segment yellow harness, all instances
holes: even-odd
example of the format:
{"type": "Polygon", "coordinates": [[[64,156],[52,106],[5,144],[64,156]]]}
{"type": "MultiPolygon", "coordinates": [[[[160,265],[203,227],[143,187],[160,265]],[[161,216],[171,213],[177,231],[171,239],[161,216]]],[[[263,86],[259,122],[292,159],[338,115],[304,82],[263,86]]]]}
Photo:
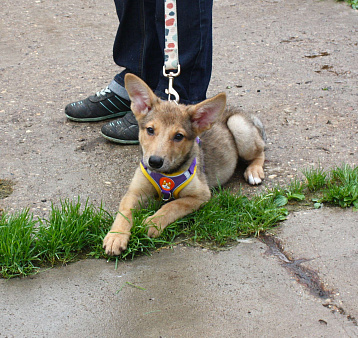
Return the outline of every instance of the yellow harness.
{"type": "Polygon", "coordinates": [[[163,201],[169,201],[177,198],[180,191],[189,184],[194,177],[197,169],[196,159],[195,157],[188,170],[182,172],[166,175],[149,170],[141,160],[140,167],[146,178],[150,181],[163,201]]]}

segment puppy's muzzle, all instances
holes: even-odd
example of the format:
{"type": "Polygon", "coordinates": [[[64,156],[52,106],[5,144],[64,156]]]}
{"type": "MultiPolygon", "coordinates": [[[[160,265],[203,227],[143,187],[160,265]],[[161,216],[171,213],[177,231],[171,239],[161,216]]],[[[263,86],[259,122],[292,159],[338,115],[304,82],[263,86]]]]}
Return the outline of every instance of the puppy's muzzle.
{"type": "Polygon", "coordinates": [[[159,169],[163,166],[164,160],[162,157],[156,156],[150,156],[148,163],[150,167],[152,167],[154,169],[159,169]]]}

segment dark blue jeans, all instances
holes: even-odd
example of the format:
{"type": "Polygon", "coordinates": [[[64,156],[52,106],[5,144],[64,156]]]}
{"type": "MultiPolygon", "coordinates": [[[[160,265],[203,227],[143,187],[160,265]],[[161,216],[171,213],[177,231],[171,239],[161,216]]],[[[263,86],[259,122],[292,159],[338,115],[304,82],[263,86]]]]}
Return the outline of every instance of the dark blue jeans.
{"type": "MultiPolygon", "coordinates": [[[[124,87],[124,77],[127,72],[135,74],[144,80],[155,92],[160,98],[168,99],[165,91],[168,87],[168,79],[162,75],[164,60],[164,45],[165,41],[164,32],[164,0],[115,0],[117,14],[120,22],[114,44],[113,51],[114,62],[126,69],[117,75],[114,80],[124,87]]],[[[177,7],[179,60],[181,67],[181,74],[174,81],[174,88],[179,94],[181,103],[196,103],[206,99],[206,92],[211,78],[212,62],[212,10],[213,0],[177,0],[177,7]]]]}

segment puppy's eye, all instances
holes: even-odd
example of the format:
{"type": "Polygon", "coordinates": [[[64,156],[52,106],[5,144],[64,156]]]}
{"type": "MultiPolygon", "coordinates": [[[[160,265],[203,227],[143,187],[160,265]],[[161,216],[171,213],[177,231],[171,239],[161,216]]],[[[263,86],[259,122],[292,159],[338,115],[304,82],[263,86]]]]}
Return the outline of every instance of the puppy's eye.
{"type": "Polygon", "coordinates": [[[150,135],[154,135],[154,129],[151,127],[146,128],[147,130],[147,134],[150,135]]]}
{"type": "Polygon", "coordinates": [[[175,141],[179,142],[183,140],[184,136],[183,134],[179,133],[177,133],[174,137],[174,141],[175,141]]]}

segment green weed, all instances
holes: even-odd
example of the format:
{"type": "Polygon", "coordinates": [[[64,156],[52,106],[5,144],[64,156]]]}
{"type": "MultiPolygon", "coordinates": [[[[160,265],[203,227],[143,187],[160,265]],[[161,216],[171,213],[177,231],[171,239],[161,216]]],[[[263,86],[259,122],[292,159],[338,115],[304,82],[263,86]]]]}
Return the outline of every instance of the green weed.
{"type": "Polygon", "coordinates": [[[323,191],[323,196],[320,202],[327,202],[344,208],[352,206],[356,209],[358,209],[358,167],[353,168],[348,165],[342,165],[340,168],[332,169],[330,173],[330,179],[327,185],[327,189],[323,191]]]}
{"type": "Polygon", "coordinates": [[[296,178],[295,180],[291,182],[291,184],[286,187],[283,187],[277,186],[267,191],[268,195],[272,196],[274,202],[277,207],[282,207],[288,204],[289,201],[302,201],[305,199],[304,190],[306,189],[306,185],[298,180],[296,178]]]}
{"type": "Polygon", "coordinates": [[[306,185],[308,189],[312,192],[318,191],[319,190],[326,186],[327,182],[327,175],[321,167],[320,165],[319,167],[315,169],[316,168],[307,169],[303,170],[303,173],[306,178],[306,185]]]}

